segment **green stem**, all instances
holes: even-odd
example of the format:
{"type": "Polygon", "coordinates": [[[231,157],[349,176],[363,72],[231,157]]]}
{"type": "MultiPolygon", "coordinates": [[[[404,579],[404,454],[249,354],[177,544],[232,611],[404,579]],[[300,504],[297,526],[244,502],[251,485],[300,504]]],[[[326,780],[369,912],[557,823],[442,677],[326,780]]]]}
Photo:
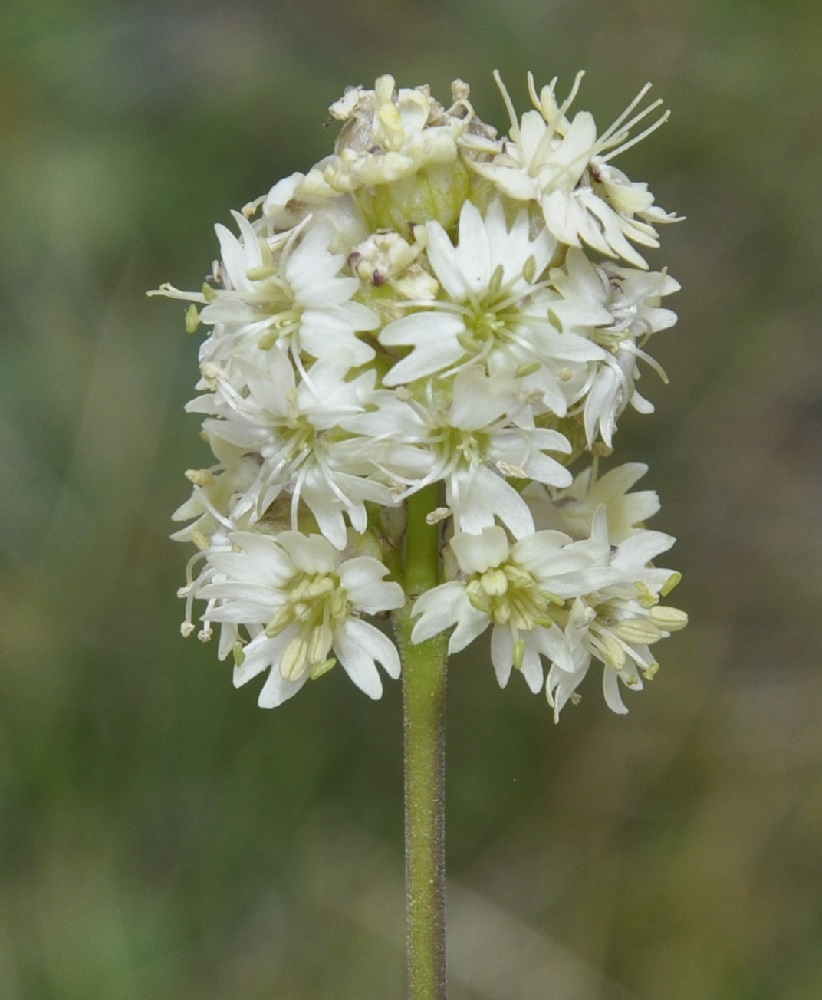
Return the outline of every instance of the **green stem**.
{"type": "Polygon", "coordinates": [[[440,635],[416,645],[410,639],[413,623],[410,611],[414,598],[439,583],[438,526],[426,524],[425,515],[437,506],[437,489],[431,487],[409,498],[406,540],[405,585],[408,603],[394,615],[397,642],[403,665],[407,941],[410,1000],[446,1000],[445,900],[445,698],[447,657],[447,637],[440,635]]]}

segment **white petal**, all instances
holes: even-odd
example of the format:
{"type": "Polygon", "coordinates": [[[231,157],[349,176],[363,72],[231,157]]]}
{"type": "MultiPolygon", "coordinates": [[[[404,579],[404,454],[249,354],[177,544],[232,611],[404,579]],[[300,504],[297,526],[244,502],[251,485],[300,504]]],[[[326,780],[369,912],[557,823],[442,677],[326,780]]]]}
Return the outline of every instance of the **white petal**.
{"type": "Polygon", "coordinates": [[[611,710],[617,714],[623,715],[629,713],[622,700],[617,673],[612,669],[605,667],[603,670],[603,693],[606,703],[611,710]]]}
{"type": "Polygon", "coordinates": [[[491,656],[497,679],[500,687],[504,689],[509,681],[513,663],[513,639],[510,629],[496,625],[492,630],[491,645],[491,656]]]}
{"type": "Polygon", "coordinates": [[[413,628],[411,637],[414,644],[422,642],[452,627],[459,619],[461,612],[465,606],[470,607],[465,596],[465,585],[459,582],[452,581],[433,588],[418,597],[412,610],[412,616],[420,616],[413,628]]]}
{"type": "Polygon", "coordinates": [[[258,704],[260,708],[273,708],[278,706],[295,695],[304,685],[309,678],[308,670],[299,679],[292,681],[284,680],[277,664],[275,663],[259,695],[258,704]]]}
{"type": "Polygon", "coordinates": [[[390,324],[380,333],[379,340],[387,346],[415,345],[411,354],[397,362],[382,380],[386,386],[394,386],[417,379],[444,369],[458,360],[464,353],[456,338],[466,328],[459,317],[436,312],[422,312],[405,317],[390,324]]]}
{"type": "Polygon", "coordinates": [[[484,466],[465,472],[461,471],[454,474],[446,485],[446,501],[453,511],[460,530],[478,535],[486,527],[493,525],[495,517],[499,517],[517,539],[534,532],[534,524],[529,508],[518,492],[499,476],[484,466]]]}
{"type": "Polygon", "coordinates": [[[480,534],[461,532],[453,536],[450,545],[459,563],[461,570],[467,575],[484,572],[491,567],[497,566],[507,558],[509,551],[509,543],[504,529],[497,525],[485,528],[480,534]]]}
{"type": "MultiPolygon", "coordinates": [[[[375,655],[385,655],[385,647],[379,648],[372,635],[373,632],[385,643],[393,649],[392,643],[372,626],[355,619],[349,619],[334,635],[334,651],[348,675],[357,687],[373,699],[381,698],[383,687],[375,661],[375,655]]],[[[398,659],[395,648],[393,654],[398,659]]]]}
{"type": "Polygon", "coordinates": [[[388,573],[386,567],[375,558],[363,556],[347,560],[340,566],[340,580],[353,604],[357,609],[370,614],[402,607],[405,602],[405,596],[401,586],[395,582],[384,582],[382,578],[388,573]]]}
{"type": "Polygon", "coordinates": [[[544,682],[544,671],[533,632],[524,637],[525,646],[521,672],[532,693],[536,694],[540,691],[544,682]]]}

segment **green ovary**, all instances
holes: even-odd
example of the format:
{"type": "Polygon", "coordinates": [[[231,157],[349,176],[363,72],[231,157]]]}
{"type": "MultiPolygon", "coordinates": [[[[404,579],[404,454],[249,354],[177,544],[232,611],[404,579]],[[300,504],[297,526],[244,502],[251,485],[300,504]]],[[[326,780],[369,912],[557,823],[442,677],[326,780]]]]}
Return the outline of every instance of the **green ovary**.
{"type": "Polygon", "coordinates": [[[470,177],[467,169],[460,160],[445,164],[436,164],[425,167],[413,174],[399,180],[357,190],[353,195],[372,229],[391,229],[406,237],[414,225],[437,220],[447,231],[456,224],[463,204],[470,194],[470,177]]]}

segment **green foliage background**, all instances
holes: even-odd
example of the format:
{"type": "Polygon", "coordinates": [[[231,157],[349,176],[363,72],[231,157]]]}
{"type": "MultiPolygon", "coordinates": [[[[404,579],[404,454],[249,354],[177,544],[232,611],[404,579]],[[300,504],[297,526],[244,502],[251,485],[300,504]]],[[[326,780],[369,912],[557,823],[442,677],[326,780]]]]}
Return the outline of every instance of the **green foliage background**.
{"type": "Polygon", "coordinates": [[[817,1000],[822,982],[822,676],[820,672],[822,397],[819,357],[820,181],[819,65],[822,20],[812,0],[506,0],[347,0],[121,3],[8,0],[0,17],[0,263],[2,508],[0,512],[0,995],[6,1000],[322,1000],[399,1000],[404,993],[400,686],[372,705],[336,672],[273,714],[256,709],[254,690],[235,692],[213,649],[179,638],[177,589],[187,553],[167,540],[170,512],[188,493],[182,470],[205,461],[195,419],[181,413],[196,378],[196,338],[184,335],[180,306],[143,296],[163,280],[197,288],[217,248],[211,226],[282,177],[327,153],[326,108],[345,88],[390,70],[404,86],[427,81],[445,98],[452,77],[469,79],[478,113],[506,128],[490,71],[498,66],[523,109],[527,68],[567,89],[577,68],[588,69],[580,102],[605,126],[649,78],[674,112],[669,124],[619,163],[689,221],[666,231],[655,261],[682,281],[679,325],[654,345],[672,385],[646,374],[642,388],[659,406],[654,417],[627,416],[616,439],[622,458],[647,460],[664,505],[656,526],[679,536],[672,560],[686,575],[676,597],[694,624],[662,646],[663,671],[621,719],[608,714],[593,678],[556,728],[547,705],[516,682],[500,693],[481,649],[453,665],[449,698],[449,944],[453,1000],[817,1000]]]}

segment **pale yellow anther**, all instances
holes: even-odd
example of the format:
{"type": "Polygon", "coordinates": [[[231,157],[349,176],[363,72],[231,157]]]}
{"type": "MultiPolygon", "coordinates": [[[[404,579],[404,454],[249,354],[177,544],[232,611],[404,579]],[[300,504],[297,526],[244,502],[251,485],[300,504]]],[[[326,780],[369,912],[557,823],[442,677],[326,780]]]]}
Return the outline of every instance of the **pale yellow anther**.
{"type": "Polygon", "coordinates": [[[226,374],[224,370],[217,365],[211,362],[203,362],[201,366],[201,374],[211,388],[216,389],[220,381],[226,378],[226,374]]]}
{"type": "Polygon", "coordinates": [[[269,638],[274,638],[282,632],[293,623],[294,619],[291,608],[286,605],[276,611],[265,628],[265,635],[269,638]]]}
{"type": "Polygon", "coordinates": [[[208,487],[213,485],[216,481],[214,474],[208,469],[188,469],[185,473],[186,478],[193,484],[200,487],[208,487]]]}
{"type": "Polygon", "coordinates": [[[510,611],[510,619],[517,630],[524,631],[530,631],[534,625],[534,621],[532,616],[525,612],[526,611],[517,604],[509,605],[510,611]]]}
{"type": "Polygon", "coordinates": [[[430,525],[436,524],[444,520],[451,515],[451,509],[447,507],[439,507],[426,514],[426,523],[430,525]]]}
{"type": "Polygon", "coordinates": [[[330,603],[330,613],[333,619],[338,621],[346,618],[350,609],[346,591],[342,588],[334,590],[330,603]]]}
{"type": "Polygon", "coordinates": [[[639,644],[646,645],[654,642],[661,638],[660,628],[654,622],[647,619],[632,619],[619,622],[614,628],[615,634],[629,644],[639,644]]]}
{"type": "Polygon", "coordinates": [[[275,267],[267,265],[261,265],[257,267],[249,269],[246,273],[247,279],[251,281],[259,281],[272,277],[278,273],[277,269],[275,267]]]}
{"type": "Polygon", "coordinates": [[[529,363],[524,363],[519,366],[514,373],[516,378],[524,378],[538,371],[542,368],[542,363],[538,361],[534,361],[529,363]]]}
{"type": "Polygon", "coordinates": [[[495,268],[491,276],[486,294],[490,297],[495,297],[500,294],[504,273],[504,269],[502,264],[498,264],[495,268]]]}
{"type": "Polygon", "coordinates": [[[321,662],[312,664],[310,668],[310,679],[315,680],[327,673],[335,666],[337,661],[333,656],[321,662]]]}
{"type": "MultiPolygon", "coordinates": [[[[540,598],[545,601],[561,608],[565,603],[564,599],[543,588],[539,588],[537,592],[540,598]]],[[[591,621],[596,617],[596,613],[593,609],[589,608],[586,611],[586,621],[591,621]]]]}
{"type": "Polygon", "coordinates": [[[635,585],[640,603],[645,607],[651,608],[658,604],[659,599],[658,595],[651,590],[645,582],[636,582],[635,585]]]}
{"type": "Polygon", "coordinates": [[[534,583],[532,575],[514,563],[508,562],[502,568],[508,580],[514,585],[521,588],[530,586],[534,583]]]}
{"type": "Polygon", "coordinates": [[[504,625],[508,623],[511,619],[512,613],[512,608],[508,602],[495,602],[492,606],[492,611],[491,616],[495,624],[504,625]]]}
{"type": "Polygon", "coordinates": [[[328,623],[323,623],[322,625],[311,630],[310,637],[307,646],[307,659],[309,663],[317,663],[327,658],[330,649],[333,641],[333,633],[328,623]]]}
{"type": "Polygon", "coordinates": [[[626,655],[624,649],[614,637],[607,632],[603,632],[599,637],[603,650],[605,661],[611,668],[617,671],[621,671],[625,665],[626,655]]]}
{"type": "Polygon", "coordinates": [[[297,681],[305,671],[308,662],[307,653],[307,642],[300,636],[295,638],[289,643],[284,652],[280,664],[280,671],[283,678],[289,681],[297,681]]]}
{"type": "Polygon", "coordinates": [[[191,333],[195,332],[198,328],[200,324],[200,315],[195,305],[192,302],[189,306],[186,312],[185,325],[186,332],[191,333]]]}
{"type": "Polygon", "coordinates": [[[466,585],[466,594],[471,605],[477,610],[485,614],[489,614],[492,606],[492,600],[483,588],[479,580],[473,579],[466,585]]]}
{"type": "Polygon", "coordinates": [[[307,582],[305,590],[305,595],[306,599],[315,599],[320,598],[335,591],[337,586],[336,582],[329,576],[323,575],[307,582]]]}
{"type": "Polygon", "coordinates": [[[650,613],[650,617],[659,628],[668,632],[678,631],[686,626],[688,622],[688,615],[683,611],[673,607],[660,605],[653,608],[650,613]]]}
{"type": "Polygon", "coordinates": [[[527,479],[527,473],[520,467],[504,461],[499,461],[495,463],[497,469],[507,478],[527,479]]]}

